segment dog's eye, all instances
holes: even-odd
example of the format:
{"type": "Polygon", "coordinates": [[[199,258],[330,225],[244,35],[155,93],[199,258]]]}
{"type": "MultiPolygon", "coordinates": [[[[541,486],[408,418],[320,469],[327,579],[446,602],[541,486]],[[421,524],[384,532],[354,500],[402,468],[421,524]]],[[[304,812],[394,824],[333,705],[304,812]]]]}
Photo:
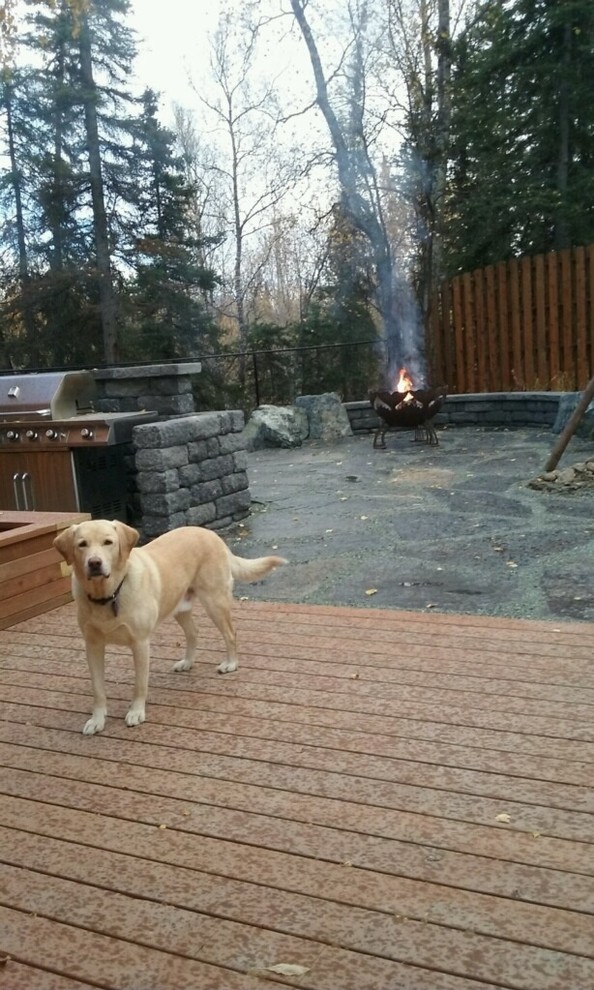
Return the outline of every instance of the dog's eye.
{"type": "Polygon", "coordinates": [[[108,546],[114,545],[113,544],[114,541],[111,538],[107,538],[103,541],[103,545],[108,546]]]}
{"type": "Polygon", "coordinates": [[[80,542],[79,540],[78,547],[81,548],[85,548],[89,545],[88,544],[86,540],[81,540],[80,542]]]}

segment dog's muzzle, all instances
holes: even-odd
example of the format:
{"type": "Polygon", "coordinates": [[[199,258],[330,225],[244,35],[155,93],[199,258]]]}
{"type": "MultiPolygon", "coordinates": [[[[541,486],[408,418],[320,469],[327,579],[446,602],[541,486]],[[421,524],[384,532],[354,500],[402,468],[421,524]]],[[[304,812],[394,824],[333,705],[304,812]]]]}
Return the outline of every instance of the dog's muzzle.
{"type": "Polygon", "coordinates": [[[104,561],[99,557],[92,557],[87,560],[86,564],[87,574],[89,578],[96,577],[107,577],[110,575],[104,572],[104,561]]]}

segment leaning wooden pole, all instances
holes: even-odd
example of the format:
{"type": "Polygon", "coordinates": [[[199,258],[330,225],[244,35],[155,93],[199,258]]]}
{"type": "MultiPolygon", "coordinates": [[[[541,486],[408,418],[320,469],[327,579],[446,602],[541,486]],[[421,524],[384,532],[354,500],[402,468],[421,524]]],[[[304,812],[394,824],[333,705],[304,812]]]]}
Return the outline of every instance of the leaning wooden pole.
{"type": "Polygon", "coordinates": [[[555,444],[545,465],[545,471],[548,472],[554,470],[575,431],[585,412],[594,397],[594,376],[584,391],[573,414],[568,421],[558,440],[555,444]]]}

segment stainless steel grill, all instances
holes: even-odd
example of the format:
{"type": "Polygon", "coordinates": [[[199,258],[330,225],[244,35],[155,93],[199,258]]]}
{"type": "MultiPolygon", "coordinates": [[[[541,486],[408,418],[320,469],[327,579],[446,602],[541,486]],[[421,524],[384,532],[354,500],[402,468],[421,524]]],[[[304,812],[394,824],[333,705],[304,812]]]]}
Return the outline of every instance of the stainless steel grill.
{"type": "Polygon", "coordinates": [[[0,508],[34,511],[85,511],[97,516],[108,516],[126,521],[128,517],[129,461],[133,427],[157,419],[157,413],[150,411],[105,414],[94,410],[97,392],[95,380],[89,371],[69,371],[0,376],[0,508]]]}

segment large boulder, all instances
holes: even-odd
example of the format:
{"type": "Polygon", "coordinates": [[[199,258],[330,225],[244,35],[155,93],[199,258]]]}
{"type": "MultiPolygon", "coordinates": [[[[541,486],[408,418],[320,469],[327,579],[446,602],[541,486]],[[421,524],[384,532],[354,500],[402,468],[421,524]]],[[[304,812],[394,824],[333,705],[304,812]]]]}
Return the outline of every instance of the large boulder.
{"type": "MultiPolygon", "coordinates": [[[[552,429],[553,433],[561,433],[574,412],[582,396],[582,392],[573,392],[561,395],[559,401],[557,416],[552,429]]],[[[575,431],[576,436],[587,439],[594,439],[594,402],[591,402],[584,413],[575,431]]]]}
{"type": "Polygon", "coordinates": [[[293,448],[300,446],[308,434],[308,428],[307,417],[304,411],[292,406],[284,406],[262,405],[253,412],[243,431],[243,436],[248,452],[269,447],[293,448]]]}
{"type": "Polygon", "coordinates": [[[326,393],[318,395],[307,395],[296,397],[295,406],[306,414],[309,427],[309,438],[330,441],[353,435],[349,417],[339,396],[335,393],[326,393]]]}

